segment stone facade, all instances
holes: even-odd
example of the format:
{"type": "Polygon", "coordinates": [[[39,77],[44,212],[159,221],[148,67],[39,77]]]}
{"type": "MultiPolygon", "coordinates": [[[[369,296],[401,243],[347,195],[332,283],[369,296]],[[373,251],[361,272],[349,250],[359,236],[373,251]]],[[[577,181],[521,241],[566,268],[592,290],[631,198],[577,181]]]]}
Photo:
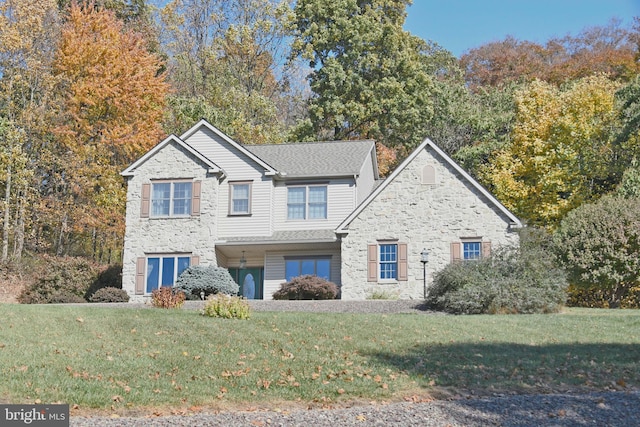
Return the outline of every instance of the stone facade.
{"type": "Polygon", "coordinates": [[[150,254],[157,255],[186,254],[199,257],[201,264],[216,265],[215,242],[218,189],[219,185],[217,176],[207,173],[207,166],[176,142],[170,142],[154,155],[135,169],[133,176],[128,178],[125,240],[123,258],[123,289],[129,293],[132,302],[142,302],[146,297],[135,294],[136,260],[150,254]],[[155,179],[167,180],[182,179],[201,181],[201,214],[195,217],[179,218],[141,218],[141,193],[142,185],[155,179]]]}
{"type": "Polygon", "coordinates": [[[398,173],[385,187],[348,225],[348,234],[343,237],[341,246],[342,258],[342,299],[363,300],[378,291],[396,295],[401,299],[421,299],[424,293],[423,266],[420,260],[420,254],[424,247],[429,253],[429,260],[426,266],[427,276],[427,289],[432,280],[433,274],[451,262],[451,243],[469,239],[491,242],[493,248],[503,245],[515,245],[519,242],[517,232],[510,228],[511,219],[453,166],[451,160],[443,157],[429,145],[425,145],[423,150],[398,173]],[[368,245],[386,240],[407,244],[408,281],[367,281],[368,245]],[[424,182],[426,174],[434,181],[424,182]]]}

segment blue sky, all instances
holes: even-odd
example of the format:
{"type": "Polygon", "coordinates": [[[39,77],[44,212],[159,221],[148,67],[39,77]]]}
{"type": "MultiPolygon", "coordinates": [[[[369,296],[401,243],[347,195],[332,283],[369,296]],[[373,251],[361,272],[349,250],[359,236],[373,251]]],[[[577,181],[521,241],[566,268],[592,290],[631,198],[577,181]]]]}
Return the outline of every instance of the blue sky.
{"type": "Polygon", "coordinates": [[[553,37],[562,37],[568,34],[577,35],[585,28],[596,26],[606,26],[614,16],[621,19],[623,26],[631,26],[634,16],[640,16],[640,0],[413,0],[413,5],[408,8],[408,14],[404,29],[426,40],[432,40],[458,57],[465,51],[489,42],[503,40],[508,34],[519,40],[525,40],[542,43],[553,37]]]}

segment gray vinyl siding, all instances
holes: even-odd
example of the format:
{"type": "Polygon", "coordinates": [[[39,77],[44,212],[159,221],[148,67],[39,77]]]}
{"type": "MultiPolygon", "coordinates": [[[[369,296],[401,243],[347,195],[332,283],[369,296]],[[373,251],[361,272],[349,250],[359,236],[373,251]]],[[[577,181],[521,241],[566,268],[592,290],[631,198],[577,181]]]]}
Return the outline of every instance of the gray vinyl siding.
{"type": "Polygon", "coordinates": [[[356,189],[357,193],[357,199],[356,204],[359,205],[372,191],[374,189],[376,178],[374,174],[374,169],[373,162],[375,162],[375,158],[373,156],[369,156],[365,161],[362,166],[359,176],[358,176],[356,189]]]}
{"type": "Polygon", "coordinates": [[[272,299],[272,294],[280,288],[280,285],[286,281],[285,274],[285,256],[331,256],[330,281],[340,286],[341,281],[341,261],[340,250],[326,250],[324,251],[318,250],[316,251],[274,252],[268,252],[265,257],[264,284],[264,299],[268,300],[272,299]]]}
{"type": "MultiPolygon", "coordinates": [[[[356,201],[354,196],[355,188],[353,179],[336,179],[328,181],[320,181],[327,183],[327,219],[303,220],[287,220],[287,186],[282,182],[277,182],[274,188],[272,205],[274,222],[273,225],[274,231],[288,230],[333,229],[337,227],[344,219],[348,215],[352,212],[356,205],[356,201]]],[[[313,185],[313,181],[306,181],[307,184],[313,185]]]]}
{"type": "Polygon", "coordinates": [[[264,175],[264,169],[243,153],[213,132],[203,127],[188,138],[187,143],[222,167],[226,175],[220,186],[217,203],[219,218],[217,225],[217,238],[252,236],[267,236],[271,234],[271,208],[272,180],[264,175]],[[230,187],[229,183],[236,181],[251,181],[251,214],[247,216],[229,216],[229,195],[230,187]]]}

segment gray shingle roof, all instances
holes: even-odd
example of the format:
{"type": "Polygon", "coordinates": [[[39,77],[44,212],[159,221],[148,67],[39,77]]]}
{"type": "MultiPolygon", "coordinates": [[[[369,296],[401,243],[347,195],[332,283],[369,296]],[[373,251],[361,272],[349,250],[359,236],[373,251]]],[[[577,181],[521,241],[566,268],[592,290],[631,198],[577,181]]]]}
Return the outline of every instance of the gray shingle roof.
{"type": "Polygon", "coordinates": [[[245,148],[280,172],[285,172],[288,178],[294,177],[315,177],[324,176],[328,177],[345,176],[351,176],[359,174],[361,168],[374,146],[374,141],[368,140],[352,141],[312,142],[289,143],[285,144],[253,145],[244,145],[245,148]]]}

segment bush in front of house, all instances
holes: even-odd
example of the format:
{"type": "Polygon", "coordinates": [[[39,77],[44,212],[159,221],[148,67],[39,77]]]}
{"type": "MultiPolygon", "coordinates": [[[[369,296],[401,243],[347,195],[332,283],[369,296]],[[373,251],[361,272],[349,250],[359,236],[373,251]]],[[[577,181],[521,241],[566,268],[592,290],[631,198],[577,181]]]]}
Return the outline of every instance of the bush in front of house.
{"type": "MultiPolygon", "coordinates": [[[[568,273],[569,282],[592,296],[585,299],[591,301],[593,296],[601,300],[602,306],[612,307],[621,307],[633,299],[633,289],[640,287],[640,198],[626,198],[611,196],[605,196],[595,203],[584,204],[568,213],[561,223],[555,235],[555,249],[561,263],[568,273]]],[[[573,305],[583,305],[581,297],[568,301],[573,305]]]]}
{"type": "Polygon", "coordinates": [[[185,299],[185,293],[172,287],[166,286],[152,291],[151,300],[152,306],[158,308],[172,309],[175,308],[181,308],[184,303],[185,299]]]}
{"type": "Polygon", "coordinates": [[[108,287],[122,289],[122,264],[113,264],[105,267],[100,271],[94,281],[90,285],[84,297],[87,301],[92,301],[92,296],[100,289],[108,287]]]}
{"type": "Polygon", "coordinates": [[[129,297],[128,293],[124,290],[120,288],[110,287],[103,287],[94,292],[89,299],[90,302],[103,303],[114,303],[127,302],[129,301],[129,297]]]}
{"type": "Polygon", "coordinates": [[[527,229],[521,233],[521,246],[517,248],[497,248],[490,257],[481,260],[452,263],[436,274],[427,296],[427,303],[433,308],[455,314],[488,314],[544,313],[557,312],[565,303],[567,284],[565,274],[557,265],[550,249],[551,240],[543,230],[527,229]]]}
{"type": "Polygon", "coordinates": [[[58,303],[78,303],[87,302],[84,297],[90,286],[98,277],[100,270],[100,266],[84,258],[76,257],[62,257],[42,256],[46,267],[35,281],[24,288],[17,298],[20,303],[31,304],[58,303]]]}
{"type": "Polygon", "coordinates": [[[188,299],[201,299],[201,293],[204,292],[205,298],[213,294],[237,295],[239,290],[239,286],[234,280],[227,269],[214,266],[203,266],[197,265],[190,267],[183,271],[176,281],[175,288],[183,291],[186,295],[188,299]]]}
{"type": "Polygon", "coordinates": [[[273,294],[273,299],[278,300],[324,300],[335,299],[338,294],[338,288],[336,284],[325,279],[312,275],[305,275],[292,278],[290,282],[282,283],[280,289],[273,294]]]}
{"type": "Polygon", "coordinates": [[[249,319],[251,310],[248,301],[241,297],[222,294],[215,294],[208,297],[205,306],[201,312],[202,315],[210,317],[223,318],[249,319]]]}

